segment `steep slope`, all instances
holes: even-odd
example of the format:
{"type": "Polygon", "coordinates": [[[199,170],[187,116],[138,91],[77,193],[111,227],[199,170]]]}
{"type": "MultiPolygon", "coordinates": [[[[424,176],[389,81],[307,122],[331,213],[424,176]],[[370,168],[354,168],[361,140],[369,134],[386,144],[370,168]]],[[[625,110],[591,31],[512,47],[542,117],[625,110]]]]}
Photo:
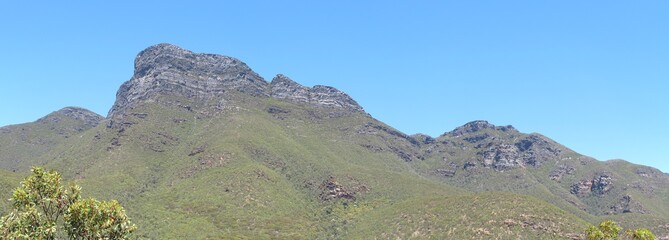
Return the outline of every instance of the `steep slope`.
{"type": "Polygon", "coordinates": [[[88,110],[76,107],[67,107],[49,114],[35,122],[1,127],[0,132],[0,168],[6,169],[12,171],[27,171],[31,165],[44,164],[45,162],[39,162],[35,161],[38,157],[43,155],[69,138],[74,137],[93,127],[97,126],[103,117],[88,110]]]}
{"type": "MultiPolygon", "coordinates": [[[[122,85],[107,118],[90,125],[28,155],[15,165],[24,169],[33,164],[46,164],[82,185],[86,193],[102,199],[119,199],[139,226],[138,237],[156,239],[213,239],[230,238],[261,239],[410,238],[570,238],[578,236],[588,221],[595,222],[621,193],[630,193],[630,199],[610,213],[629,212],[639,203],[648,212],[611,215],[631,225],[665,223],[666,198],[656,193],[665,193],[665,174],[646,167],[635,174],[655,186],[651,200],[641,200],[632,189],[622,190],[620,178],[631,179],[628,172],[640,169],[621,162],[602,163],[580,155],[538,134],[523,134],[510,127],[497,127],[485,122],[473,122],[435,139],[422,135],[409,136],[373,118],[347,94],[328,86],[304,87],[280,73],[268,83],[241,61],[227,56],[194,53],[169,44],[160,44],[143,50],[135,60],[135,71],[131,79],[122,85]],[[570,192],[581,179],[591,179],[590,194],[581,196],[570,192]],[[607,188],[608,178],[595,174],[603,171],[613,178],[614,188],[607,188]],[[626,216],[642,216],[635,220],[626,216]]],[[[3,149],[3,153],[24,154],[23,149],[3,149]]],[[[16,174],[5,173],[7,182],[16,179],[16,174]]]]}
{"type": "MultiPolygon", "coordinates": [[[[413,212],[407,205],[425,202],[433,203],[416,209],[427,212],[440,211],[445,228],[460,215],[450,213],[456,209],[448,207],[456,200],[466,204],[480,197],[441,183],[420,177],[402,157],[393,151],[372,151],[364,145],[389,141],[392,145],[393,135],[382,132],[360,134],[370,123],[385,126],[362,113],[333,117],[331,109],[321,109],[268,98],[259,99],[239,94],[237,100],[244,103],[210,116],[198,113],[199,109],[179,109],[153,102],[138,105],[127,115],[136,117],[124,120],[136,122],[121,129],[99,126],[87,132],[75,145],[88,141],[87,147],[63,146],[59,155],[68,156],[53,162],[51,166],[78,180],[87,192],[104,199],[119,198],[142,227],[140,236],[152,238],[295,238],[300,239],[354,237],[368,227],[401,211],[413,212]]],[[[585,222],[546,203],[522,196],[508,194],[501,198],[537,207],[521,213],[517,211],[500,212],[498,225],[520,236],[531,236],[558,231],[562,234],[577,234],[585,222]],[[522,214],[540,215],[538,208],[548,212],[556,221],[563,218],[574,225],[536,230],[505,225],[502,221],[510,219],[521,223],[522,214]]],[[[465,211],[473,216],[484,216],[490,213],[488,208],[478,208],[476,204],[465,211]]],[[[467,226],[481,226],[485,224],[472,217],[467,226]]],[[[539,218],[525,221],[541,225],[539,218]]]]}
{"type": "MultiPolygon", "coordinates": [[[[613,218],[631,226],[639,214],[660,221],[669,222],[669,188],[669,175],[652,168],[633,164],[623,161],[613,161],[601,162],[573,151],[540,134],[522,134],[510,126],[496,126],[484,121],[474,121],[457,128],[435,139],[418,135],[413,137],[422,142],[421,148],[423,160],[411,162],[424,175],[436,178],[455,186],[476,191],[504,191],[531,195],[542,199],[592,222],[596,219],[613,218]]],[[[657,229],[664,233],[668,229],[657,229]]]]}

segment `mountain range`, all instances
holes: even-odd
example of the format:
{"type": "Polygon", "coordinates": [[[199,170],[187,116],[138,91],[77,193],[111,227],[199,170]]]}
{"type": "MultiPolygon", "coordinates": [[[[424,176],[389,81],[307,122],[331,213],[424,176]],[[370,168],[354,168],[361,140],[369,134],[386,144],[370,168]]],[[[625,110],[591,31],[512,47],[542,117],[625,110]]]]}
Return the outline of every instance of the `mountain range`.
{"type": "MultiPolygon", "coordinates": [[[[37,165],[55,169],[82,186],[85,193],[100,199],[117,199],[126,207],[128,214],[139,227],[137,237],[152,239],[424,239],[581,239],[586,226],[608,219],[614,220],[626,228],[648,227],[659,236],[669,239],[669,175],[651,167],[633,164],[622,160],[599,161],[576,152],[538,133],[523,133],[510,126],[497,126],[485,121],[472,121],[436,137],[420,134],[408,135],[374,118],[346,93],[329,86],[306,87],[279,73],[269,83],[240,60],[222,55],[195,53],[170,44],[158,44],[144,50],[136,56],[134,75],[117,91],[116,100],[106,118],[83,108],[65,107],[33,122],[0,127],[0,198],[7,199],[31,166],[37,165]]],[[[0,209],[7,212],[9,202],[0,202],[0,209]]]]}

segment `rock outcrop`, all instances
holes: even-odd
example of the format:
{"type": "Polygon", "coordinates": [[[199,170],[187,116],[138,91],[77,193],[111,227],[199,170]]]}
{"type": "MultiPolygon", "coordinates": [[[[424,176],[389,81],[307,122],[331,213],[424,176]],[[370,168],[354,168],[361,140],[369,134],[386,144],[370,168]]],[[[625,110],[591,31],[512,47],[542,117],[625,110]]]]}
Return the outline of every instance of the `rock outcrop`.
{"type": "Polygon", "coordinates": [[[339,183],[338,183],[334,177],[330,177],[320,185],[321,192],[319,196],[321,201],[327,201],[339,199],[355,200],[355,192],[350,191],[346,189],[339,183]]]}
{"type": "Polygon", "coordinates": [[[235,91],[258,97],[267,97],[271,96],[297,103],[322,107],[339,108],[355,111],[362,111],[362,109],[354,100],[344,93],[334,88],[325,86],[316,86],[312,88],[303,87],[282,75],[278,75],[271,84],[266,81],[243,62],[237,59],[223,55],[195,53],[170,44],[159,44],[150,47],[139,53],[135,60],[135,68],[133,77],[122,85],[118,91],[116,101],[109,112],[108,117],[113,118],[138,103],[146,101],[156,101],[156,96],[163,94],[177,95],[185,98],[205,101],[223,99],[228,92],[235,91]]]}
{"type": "Polygon", "coordinates": [[[87,129],[97,126],[104,118],[98,114],[86,109],[78,107],[66,107],[51,113],[37,120],[38,123],[46,123],[50,122],[53,123],[57,123],[62,121],[68,118],[75,121],[81,122],[87,129]]]}
{"type": "Polygon", "coordinates": [[[518,150],[515,146],[508,144],[499,144],[483,152],[479,153],[482,158],[483,165],[487,167],[492,167],[497,170],[503,170],[510,169],[518,167],[524,167],[525,163],[522,158],[518,150]]]}
{"type": "Polygon", "coordinates": [[[498,171],[503,171],[516,168],[537,167],[545,162],[559,159],[562,153],[562,147],[558,144],[547,138],[538,134],[532,134],[526,135],[519,132],[512,126],[496,126],[485,121],[474,121],[468,123],[442,135],[440,138],[441,145],[450,141],[459,142],[461,151],[468,145],[471,146],[476,150],[476,155],[479,161],[482,166],[492,168],[498,171]]]}
{"type": "Polygon", "coordinates": [[[567,175],[571,175],[575,173],[577,169],[572,166],[566,165],[560,165],[552,171],[549,176],[550,179],[555,181],[560,182],[563,176],[567,175]]]}
{"type": "Polygon", "coordinates": [[[170,44],[160,44],[150,47],[139,53],[135,60],[135,69],[133,77],[122,85],[117,93],[117,99],[109,113],[110,118],[139,102],[148,100],[161,93],[175,94],[192,99],[211,99],[220,96],[227,91],[235,90],[257,96],[266,96],[268,84],[259,75],[254,72],[244,63],[237,59],[221,55],[207,54],[197,54],[170,44]]]}
{"type": "Polygon", "coordinates": [[[486,121],[482,120],[476,120],[478,121],[473,121],[466,124],[457,128],[450,132],[445,133],[453,137],[458,137],[469,134],[481,131],[481,130],[488,129],[503,131],[517,131],[514,127],[510,125],[506,126],[496,126],[486,121]]]}
{"type": "Polygon", "coordinates": [[[334,88],[333,87],[318,85],[311,88],[302,86],[289,78],[279,73],[271,82],[270,87],[270,96],[280,99],[284,99],[295,103],[306,104],[314,106],[343,109],[356,112],[363,112],[362,108],[358,103],[345,93],[334,88]]]}
{"type": "Polygon", "coordinates": [[[609,174],[600,174],[596,176],[591,179],[585,179],[573,184],[570,189],[570,193],[580,196],[586,196],[590,194],[603,195],[609,192],[614,186],[613,178],[609,174]]]}
{"type": "Polygon", "coordinates": [[[592,192],[596,194],[601,195],[608,193],[613,187],[613,180],[611,176],[607,174],[603,174],[596,177],[592,180],[592,192]]]}

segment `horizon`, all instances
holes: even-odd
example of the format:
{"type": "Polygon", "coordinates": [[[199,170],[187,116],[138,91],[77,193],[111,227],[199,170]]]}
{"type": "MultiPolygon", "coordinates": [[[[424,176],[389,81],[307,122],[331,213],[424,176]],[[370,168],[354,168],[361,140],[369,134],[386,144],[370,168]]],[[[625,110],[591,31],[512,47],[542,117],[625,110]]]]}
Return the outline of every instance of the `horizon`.
{"type": "Polygon", "coordinates": [[[581,154],[601,160],[620,159],[657,168],[669,173],[669,158],[664,148],[669,130],[668,89],[669,35],[664,29],[669,23],[669,4],[660,1],[641,4],[564,2],[560,3],[435,3],[431,4],[391,3],[267,3],[263,1],[239,3],[195,2],[191,5],[135,3],[101,3],[83,4],[46,2],[39,4],[5,3],[0,17],[6,38],[0,39],[0,65],[5,66],[0,76],[5,86],[0,91],[0,126],[31,122],[63,107],[78,106],[106,116],[114,101],[117,89],[132,76],[134,58],[138,52],[154,44],[167,42],[197,53],[211,53],[235,57],[246,63],[267,81],[280,72],[304,86],[329,85],[346,92],[374,117],[407,134],[423,133],[435,137],[473,120],[485,120],[495,125],[512,125],[522,132],[540,133],[581,154]]]}

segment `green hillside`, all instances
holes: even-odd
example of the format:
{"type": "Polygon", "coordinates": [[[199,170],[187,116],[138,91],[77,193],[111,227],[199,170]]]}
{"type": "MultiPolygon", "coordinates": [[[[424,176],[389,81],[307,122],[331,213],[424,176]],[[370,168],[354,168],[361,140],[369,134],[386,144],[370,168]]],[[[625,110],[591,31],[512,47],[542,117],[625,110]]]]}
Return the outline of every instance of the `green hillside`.
{"type": "Polygon", "coordinates": [[[58,115],[58,121],[40,121],[1,128],[0,197],[8,200],[10,192],[31,165],[47,165],[83,187],[84,193],[102,200],[118,199],[139,228],[136,235],[143,239],[525,239],[577,239],[588,225],[608,218],[618,221],[625,227],[648,227],[661,236],[668,235],[669,204],[668,175],[651,168],[620,161],[600,162],[574,152],[539,134],[523,134],[509,126],[499,127],[482,121],[472,122],[436,138],[422,135],[408,136],[373,118],[344,93],[325,86],[304,87],[280,74],[269,84],[238,60],[218,55],[195,54],[171,45],[162,44],[150,48],[137,55],[135,76],[118,90],[117,101],[107,118],[82,122],[81,114],[58,115]],[[39,139],[46,144],[32,144],[39,139]]]}
{"type": "Polygon", "coordinates": [[[26,171],[30,169],[31,165],[38,164],[44,164],[44,162],[36,162],[37,158],[44,155],[51,149],[66,141],[69,138],[74,137],[95,126],[104,118],[85,109],[73,107],[67,107],[49,114],[35,122],[8,126],[0,127],[0,156],[0,167],[7,170],[14,171],[26,171]]]}

